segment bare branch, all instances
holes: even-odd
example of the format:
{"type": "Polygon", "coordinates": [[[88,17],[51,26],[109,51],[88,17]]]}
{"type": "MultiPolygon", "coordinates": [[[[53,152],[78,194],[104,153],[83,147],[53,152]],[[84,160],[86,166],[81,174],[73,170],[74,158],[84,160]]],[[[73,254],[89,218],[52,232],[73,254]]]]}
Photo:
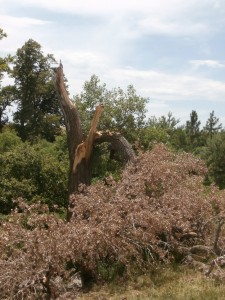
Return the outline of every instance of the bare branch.
{"type": "Polygon", "coordinates": [[[223,216],[222,218],[221,216],[221,219],[219,220],[217,228],[214,242],[213,249],[216,254],[219,255],[221,254],[221,250],[219,246],[218,245],[219,240],[222,227],[223,226],[225,221],[223,216]]]}

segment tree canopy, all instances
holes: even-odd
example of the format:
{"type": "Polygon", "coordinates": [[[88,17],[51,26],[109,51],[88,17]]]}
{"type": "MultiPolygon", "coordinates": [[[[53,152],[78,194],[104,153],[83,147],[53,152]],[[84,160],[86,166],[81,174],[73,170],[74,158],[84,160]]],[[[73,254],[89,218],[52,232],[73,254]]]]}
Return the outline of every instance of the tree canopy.
{"type": "Polygon", "coordinates": [[[15,80],[16,96],[16,100],[18,107],[14,115],[14,121],[19,135],[23,140],[32,139],[39,136],[45,138],[49,141],[53,141],[55,137],[60,131],[60,115],[59,104],[57,100],[56,93],[52,80],[52,76],[51,67],[55,62],[54,56],[49,54],[44,55],[40,45],[34,40],[30,39],[18,50],[14,59],[14,66],[12,72],[12,76],[15,80]]]}
{"type": "Polygon", "coordinates": [[[80,94],[75,96],[74,99],[81,115],[82,122],[85,132],[87,132],[96,106],[100,104],[104,105],[103,115],[101,118],[99,126],[99,130],[109,130],[119,132],[127,138],[130,142],[134,142],[137,138],[139,129],[144,127],[146,122],[146,106],[148,99],[137,95],[135,88],[131,85],[128,86],[126,92],[120,88],[116,88],[109,90],[107,89],[106,84],[101,84],[100,79],[96,75],[92,75],[90,80],[85,82],[83,90],[80,94]]]}
{"type": "MultiPolygon", "coordinates": [[[[14,90],[15,92],[14,86],[10,86],[10,85],[2,87],[2,80],[4,76],[4,74],[9,74],[10,72],[10,68],[9,64],[12,63],[13,59],[11,55],[7,55],[9,56],[2,58],[1,56],[0,59],[0,132],[2,132],[3,128],[3,127],[8,121],[7,109],[11,104],[14,99],[14,90]]],[[[5,37],[7,37],[6,32],[5,34],[1,28],[0,29],[0,40],[5,37]]]]}
{"type": "Polygon", "coordinates": [[[219,123],[219,118],[216,117],[214,112],[213,110],[210,114],[210,115],[208,119],[204,128],[203,129],[207,134],[210,138],[211,140],[213,136],[213,135],[218,132],[222,129],[222,125],[223,124],[219,123]]]}

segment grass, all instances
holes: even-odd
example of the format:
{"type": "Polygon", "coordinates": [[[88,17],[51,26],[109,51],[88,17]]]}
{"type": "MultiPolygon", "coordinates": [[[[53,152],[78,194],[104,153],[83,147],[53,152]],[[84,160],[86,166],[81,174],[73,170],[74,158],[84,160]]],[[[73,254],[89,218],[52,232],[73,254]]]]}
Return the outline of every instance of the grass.
{"type": "Polygon", "coordinates": [[[80,294],[78,298],[80,300],[91,300],[89,299],[98,300],[221,300],[225,299],[225,283],[224,285],[217,283],[211,279],[205,278],[200,272],[190,269],[187,267],[179,267],[177,268],[169,268],[159,269],[151,273],[136,277],[135,279],[126,282],[115,281],[112,283],[102,286],[94,286],[92,290],[87,293],[80,294]]]}

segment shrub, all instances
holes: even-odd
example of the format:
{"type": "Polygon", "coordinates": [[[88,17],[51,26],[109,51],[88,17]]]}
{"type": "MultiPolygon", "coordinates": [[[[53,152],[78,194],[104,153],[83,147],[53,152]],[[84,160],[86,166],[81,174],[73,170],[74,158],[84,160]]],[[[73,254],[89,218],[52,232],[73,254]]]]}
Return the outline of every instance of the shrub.
{"type": "Polygon", "coordinates": [[[65,208],[67,196],[67,174],[68,166],[67,151],[63,152],[63,143],[60,136],[54,144],[41,140],[34,145],[24,142],[18,141],[19,138],[10,131],[8,135],[0,134],[0,146],[6,150],[0,154],[0,163],[1,167],[0,172],[0,209],[1,213],[9,213],[13,207],[13,200],[21,196],[29,202],[37,201],[38,199],[47,204],[52,208],[54,203],[65,208]]]}
{"type": "Polygon", "coordinates": [[[17,135],[14,130],[6,129],[0,135],[0,154],[2,154],[12,149],[19,144],[23,143],[22,142],[20,138],[17,135]]]}

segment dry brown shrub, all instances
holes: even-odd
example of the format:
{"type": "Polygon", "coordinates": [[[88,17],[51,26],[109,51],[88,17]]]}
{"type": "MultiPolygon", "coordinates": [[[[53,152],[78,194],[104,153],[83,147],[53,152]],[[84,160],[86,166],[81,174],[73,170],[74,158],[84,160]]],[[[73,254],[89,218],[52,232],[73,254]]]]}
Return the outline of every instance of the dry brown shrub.
{"type": "MultiPolygon", "coordinates": [[[[78,291],[81,286],[80,275],[84,286],[87,279],[98,280],[103,280],[106,273],[111,277],[110,273],[116,272],[121,275],[131,274],[138,269],[144,270],[158,263],[167,263],[177,260],[181,260],[200,245],[214,250],[217,222],[224,218],[225,202],[225,191],[220,191],[215,187],[204,187],[203,182],[206,169],[202,161],[186,153],[177,154],[170,152],[164,145],[158,145],[150,152],[139,155],[135,163],[126,167],[123,173],[121,181],[115,182],[111,179],[107,179],[107,184],[100,182],[90,187],[80,186],[80,193],[72,197],[74,207],[72,220],[68,223],[59,219],[56,214],[50,214],[47,207],[39,204],[28,206],[19,198],[18,203],[18,209],[11,213],[8,221],[2,221],[0,228],[0,292],[2,299],[75,299],[78,291]]],[[[224,237],[218,236],[216,245],[222,255],[224,251],[225,243],[224,237]]]]}

